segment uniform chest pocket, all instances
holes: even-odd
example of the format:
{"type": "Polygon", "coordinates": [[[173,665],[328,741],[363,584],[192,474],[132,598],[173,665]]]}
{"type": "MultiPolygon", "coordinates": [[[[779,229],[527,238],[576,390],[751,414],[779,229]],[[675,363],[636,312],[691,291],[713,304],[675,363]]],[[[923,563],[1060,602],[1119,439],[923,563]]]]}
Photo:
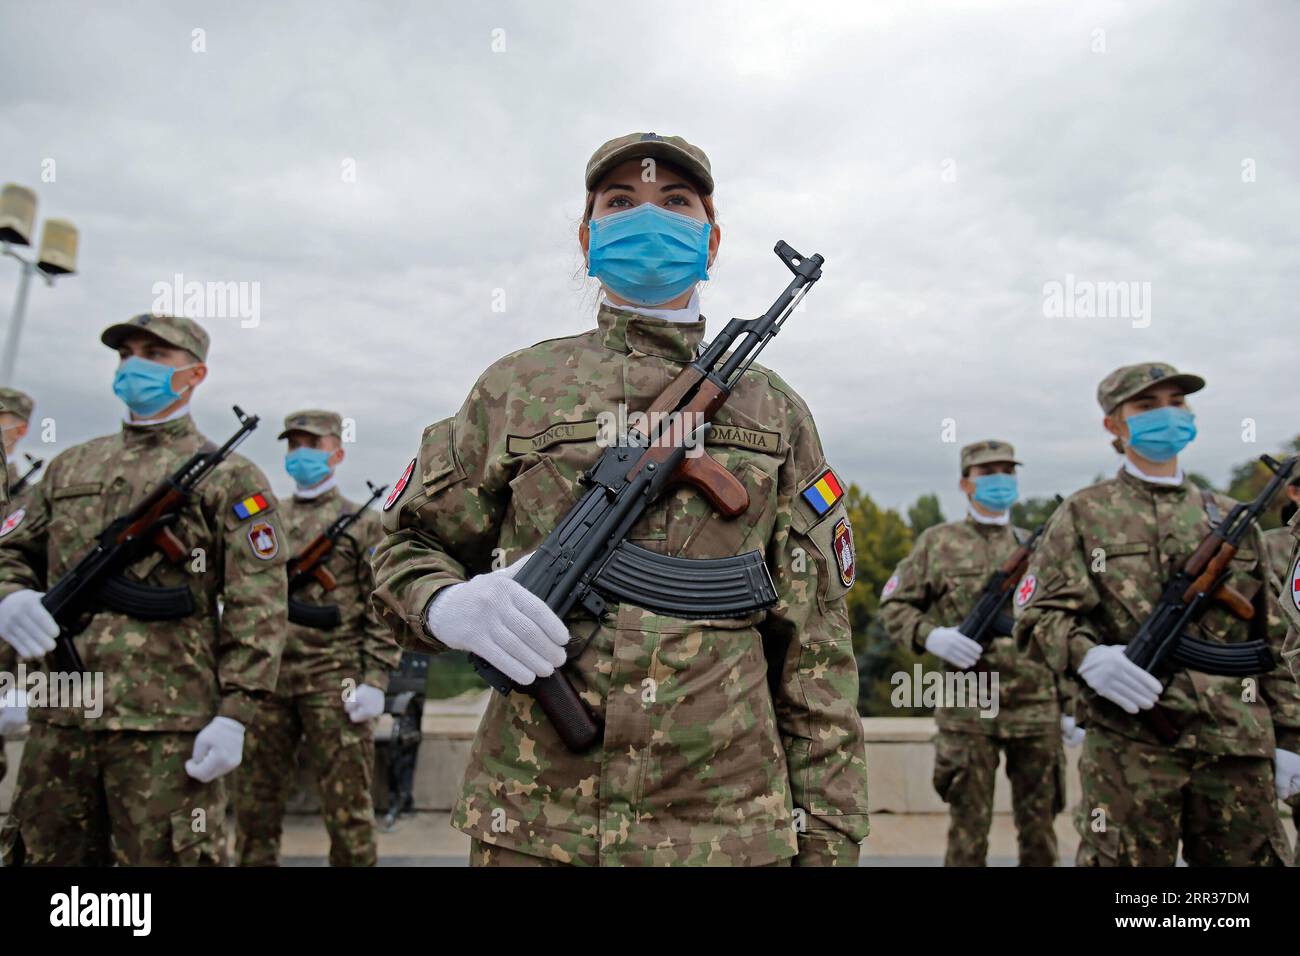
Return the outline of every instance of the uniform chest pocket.
{"type": "Polygon", "coordinates": [[[505,518],[505,527],[511,531],[511,540],[502,541],[505,547],[532,548],[552,531],[578,497],[576,484],[566,479],[549,456],[541,456],[537,462],[517,475],[510,483],[511,495],[505,518]]]}
{"type": "Polygon", "coordinates": [[[964,602],[976,593],[981,587],[986,576],[984,569],[971,565],[961,565],[944,570],[944,577],[946,582],[948,594],[960,602],[964,602]]]}
{"type": "Polygon", "coordinates": [[[87,540],[99,531],[103,522],[102,507],[103,482],[92,482],[65,486],[53,489],[50,493],[51,516],[51,540],[87,540]]]}
{"type": "Polygon", "coordinates": [[[688,557],[712,558],[731,556],[754,549],[765,551],[775,523],[776,478],[780,460],[773,456],[720,448],[709,450],[715,460],[744,487],[748,501],[747,510],[732,519],[714,511],[708,499],[694,486],[682,486],[670,497],[667,510],[667,553],[688,557]]]}

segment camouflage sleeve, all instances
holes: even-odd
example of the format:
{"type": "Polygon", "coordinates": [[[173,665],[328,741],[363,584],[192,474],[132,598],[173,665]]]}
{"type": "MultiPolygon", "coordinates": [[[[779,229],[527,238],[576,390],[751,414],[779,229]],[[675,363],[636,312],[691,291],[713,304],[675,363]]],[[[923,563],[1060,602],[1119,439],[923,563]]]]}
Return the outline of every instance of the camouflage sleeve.
{"type": "Polygon", "coordinates": [[[417,456],[410,463],[382,510],[383,537],[372,560],[376,586],[372,603],[402,648],[428,653],[447,649],[426,630],[427,605],[442,588],[464,581],[474,573],[489,571],[510,492],[504,460],[504,443],[492,425],[492,407],[499,407],[509,384],[495,366],[482,375],[456,416],[426,427],[417,456]]]}
{"type": "MultiPolygon", "coordinates": [[[[52,485],[47,474],[47,478],[25,489],[6,511],[6,519],[0,527],[0,600],[19,590],[28,589],[42,591],[47,587],[46,577],[48,533],[50,514],[48,491],[52,485]]],[[[49,474],[56,474],[61,460],[56,458],[49,467],[49,474]]]]}
{"type": "Polygon", "coordinates": [[[918,537],[911,551],[898,565],[885,585],[881,595],[880,618],[891,639],[918,652],[925,652],[924,641],[934,628],[946,624],[954,627],[960,622],[937,622],[927,615],[935,593],[928,578],[929,544],[933,539],[930,528],[918,537]]]}
{"type": "Polygon", "coordinates": [[[274,690],[288,626],[286,565],[289,545],[280,523],[277,505],[263,472],[246,459],[232,458],[223,466],[216,504],[223,549],[222,609],[217,650],[217,666],[221,700],[218,714],[248,724],[255,713],[258,699],[274,690]],[[235,505],[258,494],[270,505],[247,517],[239,517],[235,505]]]}
{"type": "Polygon", "coordinates": [[[858,681],[845,597],[853,581],[854,559],[846,509],[842,499],[819,517],[799,493],[828,470],[812,419],[806,417],[792,432],[790,453],[779,474],[778,511],[767,558],[779,599],[761,627],[771,664],[775,712],[785,754],[794,806],[803,819],[798,834],[799,852],[794,865],[857,865],[860,842],[868,835],[866,760],[861,720],[857,712],[858,681]]]}
{"type": "Polygon", "coordinates": [[[358,523],[356,537],[364,552],[358,571],[358,583],[363,610],[361,644],[361,679],[363,683],[386,691],[390,673],[399,666],[401,650],[369,600],[375,589],[374,575],[371,559],[384,534],[378,516],[370,511],[358,523]]]}
{"type": "Polygon", "coordinates": [[[1283,661],[1289,665],[1293,679],[1300,683],[1300,515],[1296,515],[1290,525],[1290,547],[1287,560],[1280,573],[1277,606],[1286,627],[1281,654],[1283,661]]]}
{"type": "Polygon", "coordinates": [[[1087,616],[1098,605],[1100,598],[1091,579],[1087,562],[1076,528],[1075,502],[1071,498],[1060,506],[1030,559],[1023,581],[1032,587],[1021,586],[1013,603],[1015,622],[1013,634],[1020,652],[1045,663],[1056,673],[1069,676],[1078,667],[1087,651],[1098,643],[1097,636],[1087,623],[1087,616]],[[1028,593],[1027,601],[1019,596],[1028,593]]]}
{"type": "Polygon", "coordinates": [[[1284,616],[1285,604],[1290,602],[1289,585],[1293,577],[1289,563],[1272,557],[1265,536],[1256,528],[1253,533],[1254,541],[1252,545],[1260,556],[1260,572],[1265,584],[1259,589],[1260,600],[1256,602],[1257,618],[1265,623],[1257,635],[1267,640],[1277,662],[1275,667],[1261,678],[1260,689],[1271,713],[1277,747],[1300,753],[1300,688],[1288,667],[1286,659],[1287,624],[1284,616]]]}

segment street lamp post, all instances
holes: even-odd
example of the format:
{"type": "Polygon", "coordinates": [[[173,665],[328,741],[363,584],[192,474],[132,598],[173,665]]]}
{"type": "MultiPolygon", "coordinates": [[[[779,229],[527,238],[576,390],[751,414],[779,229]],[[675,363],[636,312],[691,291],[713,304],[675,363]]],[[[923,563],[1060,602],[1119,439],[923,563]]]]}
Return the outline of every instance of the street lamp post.
{"type": "Polygon", "coordinates": [[[13,184],[6,184],[0,192],[0,242],[3,246],[3,254],[16,260],[21,268],[15,303],[6,335],[3,357],[0,361],[0,385],[12,384],[31,278],[38,273],[48,286],[52,286],[56,277],[75,273],[78,236],[75,226],[66,220],[50,219],[45,222],[38,254],[33,258],[26,258],[16,250],[15,246],[29,246],[36,210],[36,196],[30,189],[13,184]]]}

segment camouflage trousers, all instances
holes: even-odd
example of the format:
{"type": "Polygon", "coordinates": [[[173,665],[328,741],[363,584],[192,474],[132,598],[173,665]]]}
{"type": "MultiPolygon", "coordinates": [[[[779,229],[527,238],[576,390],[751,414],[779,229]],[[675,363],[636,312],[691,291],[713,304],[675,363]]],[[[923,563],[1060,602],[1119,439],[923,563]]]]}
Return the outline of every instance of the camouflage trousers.
{"type": "MultiPolygon", "coordinates": [[[[573,865],[558,860],[526,854],[516,850],[492,845],[472,837],[468,861],[471,867],[520,868],[531,867],[559,867],[573,865]]],[[[763,865],[775,867],[788,867],[792,864],[788,858],[763,865]]]]}
{"type": "Polygon", "coordinates": [[[372,789],[375,755],[371,724],[354,724],[346,714],[337,691],[288,697],[273,697],[262,702],[247,733],[243,761],[236,786],[238,835],[236,856],[241,866],[276,866],[279,862],[283,819],[290,792],[296,779],[299,754],[304,757],[318,784],[323,819],[330,838],[329,863],[333,866],[375,866],[377,857],[372,789]]]}
{"type": "Polygon", "coordinates": [[[222,780],[202,784],[185,773],[184,764],[192,755],[195,733],[163,732],[90,731],[45,723],[32,724],[20,766],[12,812],[6,825],[1,857],[12,859],[14,839],[22,839],[26,864],[63,866],[148,865],[224,865],[226,861],[225,792],[222,780]]]}
{"type": "Polygon", "coordinates": [[[1065,761],[1060,737],[1057,731],[1029,737],[1001,737],[944,730],[935,737],[936,754],[933,781],[936,792],[948,804],[950,821],[945,858],[945,866],[986,866],[989,832],[992,821],[995,779],[1000,753],[1005,753],[1017,836],[1020,866],[1054,866],[1058,861],[1057,843],[1053,824],[1055,816],[1064,808],[1064,777],[1065,761]]]}
{"type": "Polygon", "coordinates": [[[1282,866],[1291,857],[1277,804],[1271,758],[1205,754],[1142,743],[1110,733],[1106,728],[1090,727],[1079,764],[1083,800],[1075,813],[1075,824],[1081,838],[1076,862],[1080,866],[1175,866],[1181,840],[1183,857],[1190,866],[1282,866]]]}

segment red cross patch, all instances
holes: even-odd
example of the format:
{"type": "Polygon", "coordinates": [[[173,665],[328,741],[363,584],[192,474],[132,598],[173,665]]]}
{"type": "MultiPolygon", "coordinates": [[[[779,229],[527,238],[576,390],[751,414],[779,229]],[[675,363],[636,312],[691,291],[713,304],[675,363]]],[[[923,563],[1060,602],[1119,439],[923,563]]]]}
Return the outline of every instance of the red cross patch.
{"type": "Polygon", "coordinates": [[[896,572],[888,579],[883,588],[881,594],[882,599],[887,598],[895,592],[900,583],[898,574],[896,572]]]}
{"type": "MultiPolygon", "coordinates": [[[[1291,576],[1291,597],[1296,608],[1300,611],[1300,557],[1298,557],[1291,576]]],[[[0,535],[3,535],[4,531],[0,529],[0,535]]],[[[21,508],[19,513],[21,515],[21,508]]]]}
{"type": "Polygon", "coordinates": [[[25,508],[20,508],[4,519],[3,523],[0,523],[0,537],[4,537],[17,528],[25,516],[25,508]]]}
{"type": "Polygon", "coordinates": [[[1037,580],[1035,575],[1031,573],[1025,575],[1022,579],[1017,589],[1015,599],[1016,606],[1021,607],[1025,606],[1033,597],[1036,590],[1037,580]]]}
{"type": "Polygon", "coordinates": [[[383,510],[387,511],[398,501],[408,484],[414,468],[416,464],[416,458],[412,458],[399,479],[398,479],[383,506],[383,510]]]}

